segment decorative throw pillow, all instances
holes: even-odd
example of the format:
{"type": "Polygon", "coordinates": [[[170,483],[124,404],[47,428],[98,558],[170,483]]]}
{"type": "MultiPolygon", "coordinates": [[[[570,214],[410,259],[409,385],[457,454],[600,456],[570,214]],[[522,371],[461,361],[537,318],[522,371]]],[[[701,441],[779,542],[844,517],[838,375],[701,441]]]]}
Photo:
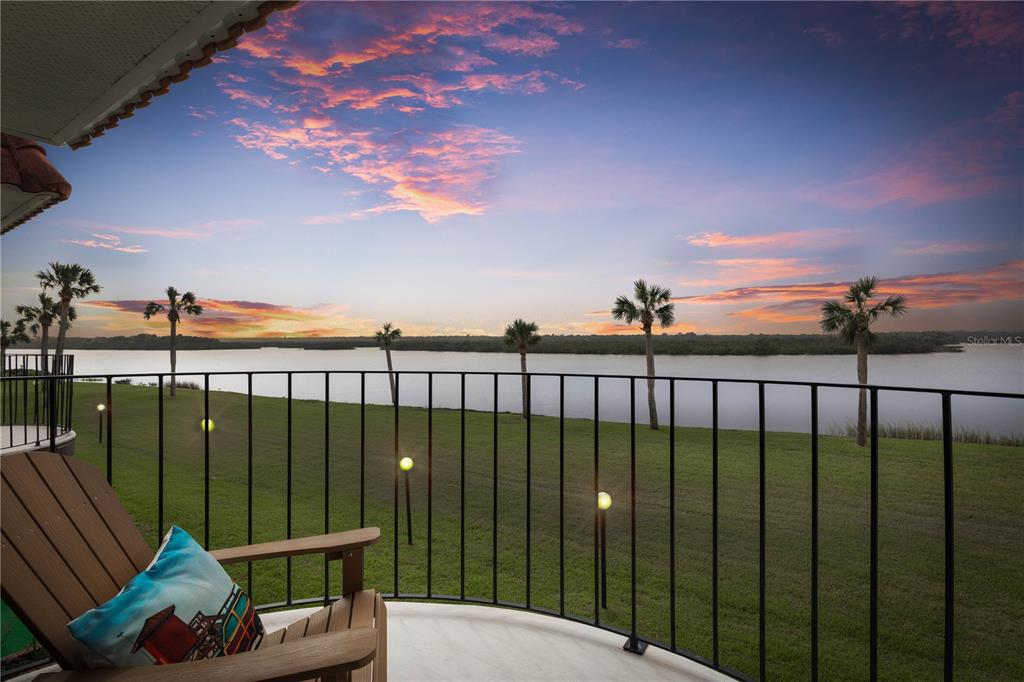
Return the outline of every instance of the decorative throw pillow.
{"type": "Polygon", "coordinates": [[[249,598],[216,561],[186,531],[172,525],[149,567],[134,578],[113,598],[69,623],[68,628],[73,637],[84,646],[86,662],[95,667],[128,667],[183,662],[237,653],[255,648],[264,636],[263,626],[249,598]]]}

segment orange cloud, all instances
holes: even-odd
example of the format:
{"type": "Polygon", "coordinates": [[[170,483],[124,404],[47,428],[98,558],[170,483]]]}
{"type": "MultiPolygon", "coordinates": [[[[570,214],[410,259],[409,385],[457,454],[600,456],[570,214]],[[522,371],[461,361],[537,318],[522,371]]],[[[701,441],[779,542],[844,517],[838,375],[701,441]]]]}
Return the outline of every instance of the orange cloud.
{"type": "MultiPolygon", "coordinates": [[[[1013,261],[989,268],[970,271],[914,275],[879,279],[879,295],[904,294],[911,309],[941,309],[971,303],[984,303],[998,301],[1024,300],[1024,261],[1013,261]]],[[[744,287],[725,290],[710,294],[680,297],[673,300],[683,305],[746,305],[750,307],[728,313],[732,316],[766,322],[809,322],[818,320],[820,305],[826,300],[840,297],[849,288],[850,282],[829,282],[810,284],[790,284],[744,287]]]]}
{"type": "MultiPolygon", "coordinates": [[[[188,318],[179,328],[180,333],[223,338],[302,336],[336,336],[368,334],[375,329],[376,322],[368,319],[354,319],[346,317],[344,308],[336,306],[299,307],[240,300],[200,299],[204,311],[202,315],[188,318]]],[[[99,314],[86,313],[82,316],[101,332],[111,334],[135,334],[143,330],[153,333],[166,333],[166,321],[158,316],[148,322],[141,317],[148,300],[108,300],[104,301],[82,301],[82,307],[106,311],[99,314]]]]}
{"type": "Polygon", "coordinates": [[[751,246],[789,248],[788,247],[813,245],[818,246],[838,246],[848,243],[851,235],[848,231],[835,229],[787,231],[752,235],[731,235],[721,232],[708,232],[687,236],[680,235],[689,245],[713,248],[728,247],[744,247],[751,246]]]}

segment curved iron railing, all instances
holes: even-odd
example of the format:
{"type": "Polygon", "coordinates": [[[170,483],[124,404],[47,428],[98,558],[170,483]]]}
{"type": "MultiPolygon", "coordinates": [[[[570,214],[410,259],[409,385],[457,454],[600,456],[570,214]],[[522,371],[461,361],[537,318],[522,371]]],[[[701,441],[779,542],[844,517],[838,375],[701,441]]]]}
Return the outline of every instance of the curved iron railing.
{"type": "MultiPolygon", "coordinates": [[[[870,408],[870,512],[868,678],[878,678],[879,509],[879,394],[884,392],[928,394],[940,397],[942,457],[944,679],[952,679],[954,667],[954,502],[952,397],[959,396],[1023,400],[1024,394],[828,382],[657,376],[652,380],[667,383],[669,392],[668,493],[669,526],[665,535],[669,551],[669,641],[658,640],[640,630],[637,615],[637,490],[636,383],[650,379],[643,375],[603,375],[572,373],[531,373],[527,375],[525,461],[526,516],[523,549],[525,564],[525,602],[500,599],[498,573],[499,427],[499,379],[522,379],[519,372],[396,371],[393,413],[392,586],[387,598],[459,602],[515,608],[556,616],[620,634],[626,638],[624,649],[641,655],[648,644],[670,651],[737,679],[765,679],[767,663],[766,558],[766,385],[808,388],[811,517],[810,588],[809,658],[811,679],[819,678],[819,548],[821,496],[819,486],[819,390],[823,388],[867,391],[870,408]],[[593,616],[570,612],[566,605],[565,467],[565,379],[591,382],[594,408],[593,451],[593,496],[601,490],[601,382],[621,379],[629,382],[629,509],[630,563],[629,628],[602,621],[604,590],[603,515],[595,505],[593,517],[593,616]],[[747,384],[757,388],[758,478],[757,506],[758,526],[758,668],[756,676],[723,665],[720,653],[719,609],[719,387],[725,384],[747,384]],[[681,382],[705,383],[711,388],[712,527],[711,592],[711,657],[702,656],[677,646],[677,595],[676,384],[681,382]],[[533,546],[531,430],[533,382],[540,376],[559,380],[558,442],[559,608],[542,608],[531,599],[533,546]],[[426,593],[402,592],[399,572],[400,524],[400,432],[401,392],[402,378],[411,375],[427,378],[427,474],[426,593]],[[460,401],[459,595],[433,592],[433,560],[434,377],[459,377],[460,401]],[[466,377],[489,377],[492,384],[492,479],[491,594],[487,598],[466,593],[466,377]]],[[[247,417],[247,542],[253,542],[253,377],[282,376],[287,380],[287,457],[286,536],[292,537],[293,480],[292,424],[293,376],[323,377],[324,532],[330,532],[331,377],[341,375],[359,378],[359,525],[366,525],[366,377],[389,374],[384,370],[301,370],[297,371],[189,372],[175,375],[203,377],[203,423],[210,419],[210,377],[246,377],[247,417]]],[[[77,376],[76,380],[99,380],[105,384],[106,472],[108,481],[114,481],[113,458],[116,404],[113,389],[116,378],[154,379],[157,398],[157,542],[164,527],[165,383],[170,373],[77,376]]],[[[289,558],[286,575],[286,600],[260,605],[260,610],[318,604],[333,598],[325,559],[323,595],[295,599],[292,593],[292,566],[289,558]]],[[[210,545],[210,429],[203,429],[203,545],[210,545]]],[[[252,563],[247,564],[247,587],[252,595],[252,563]]],[[[5,385],[22,379],[4,377],[5,385]]]]}
{"type": "Polygon", "coordinates": [[[67,354],[58,357],[52,354],[45,357],[40,354],[9,353],[4,356],[3,371],[3,389],[0,393],[0,410],[5,449],[28,445],[47,446],[52,450],[56,450],[56,440],[71,430],[73,391],[74,356],[67,354]]]}

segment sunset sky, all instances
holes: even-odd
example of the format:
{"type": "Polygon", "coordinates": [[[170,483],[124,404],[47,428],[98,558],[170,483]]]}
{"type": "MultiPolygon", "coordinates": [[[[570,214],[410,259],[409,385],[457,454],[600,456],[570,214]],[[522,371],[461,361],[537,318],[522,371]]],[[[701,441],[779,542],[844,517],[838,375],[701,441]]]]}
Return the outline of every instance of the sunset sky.
{"type": "Polygon", "coordinates": [[[638,276],[669,286],[677,300],[677,332],[815,332],[818,306],[852,279],[873,273],[882,279],[884,293],[905,292],[912,314],[880,329],[1022,329],[1024,318],[1024,6],[1016,4],[416,4],[306,3],[281,14],[132,118],[83,149],[49,148],[49,157],[74,186],[71,198],[2,238],[3,317],[35,296],[34,272],[53,259],[91,267],[104,291],[80,305],[76,336],[165,332],[166,321],[144,322],[140,310],[169,285],[196,291],[208,314],[184,323],[181,333],[227,336],[367,334],[386,318],[408,333],[497,333],[515,316],[536,320],[544,333],[614,333],[608,309],[638,276]]]}

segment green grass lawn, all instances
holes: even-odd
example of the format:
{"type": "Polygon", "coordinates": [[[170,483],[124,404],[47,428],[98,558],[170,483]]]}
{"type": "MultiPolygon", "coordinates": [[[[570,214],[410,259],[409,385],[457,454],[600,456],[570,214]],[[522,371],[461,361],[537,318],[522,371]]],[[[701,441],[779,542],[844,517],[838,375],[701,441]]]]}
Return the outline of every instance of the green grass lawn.
{"type": "MultiPolygon", "coordinates": [[[[1020,512],[1024,474],[1022,448],[957,444],[955,451],[956,539],[956,672],[961,679],[1024,679],[1024,582],[1020,578],[1024,528],[1020,512]]],[[[940,679],[943,647],[943,528],[941,443],[929,441],[882,440],[880,464],[880,676],[887,679],[940,679]]],[[[864,679],[868,672],[869,456],[848,438],[821,438],[820,643],[822,675],[830,679],[864,679]]],[[[767,434],[767,661],[771,678],[797,679],[809,677],[810,451],[807,434],[767,434]]],[[[758,449],[756,432],[722,431],[720,438],[720,635],[722,664],[754,676],[758,673],[758,449]]],[[[677,638],[680,648],[711,658],[711,431],[682,427],[676,431],[677,638]]],[[[639,633],[663,641],[669,641],[668,432],[637,428],[639,633]]],[[[157,389],[114,385],[113,481],[117,492],[154,546],[162,529],[157,527],[157,389]]],[[[566,610],[584,619],[593,617],[593,422],[573,418],[565,423],[566,610]]],[[[224,547],[246,542],[246,396],[211,393],[211,546],[224,547]]],[[[203,407],[201,391],[181,390],[175,399],[165,398],[165,524],[175,523],[203,539],[203,407]]],[[[521,416],[499,415],[498,592],[501,600],[525,602],[526,428],[521,416]]],[[[537,607],[559,608],[558,499],[558,419],[536,416],[532,421],[532,601],[537,607]]],[[[491,597],[492,414],[473,412],[466,415],[466,590],[469,597],[491,597]]],[[[433,592],[459,593],[459,412],[434,410],[433,592]]],[[[286,402],[280,398],[253,398],[254,541],[280,539],[286,534],[286,402]]],[[[615,500],[609,515],[609,602],[601,621],[629,628],[629,426],[616,423],[600,424],[602,486],[615,500]]],[[[384,539],[366,555],[369,584],[387,592],[392,589],[393,412],[386,406],[366,406],[366,525],[380,525],[384,539]]],[[[318,401],[293,402],[293,535],[324,532],[324,405],[318,401]]],[[[400,450],[417,461],[412,475],[414,546],[399,545],[401,592],[426,592],[427,410],[409,407],[401,409],[400,450]]],[[[359,405],[330,404],[330,529],[339,531],[359,524],[359,405]]],[[[95,403],[104,402],[102,385],[82,383],[75,386],[77,455],[103,468],[106,447],[97,443],[95,403]]],[[[256,563],[253,598],[260,604],[285,600],[285,560],[256,563]]],[[[324,593],[322,558],[294,559],[292,598],[316,597],[324,593]]],[[[331,591],[338,591],[339,571],[332,566],[331,591]]],[[[244,586],[246,567],[231,570],[244,586]]]]}

